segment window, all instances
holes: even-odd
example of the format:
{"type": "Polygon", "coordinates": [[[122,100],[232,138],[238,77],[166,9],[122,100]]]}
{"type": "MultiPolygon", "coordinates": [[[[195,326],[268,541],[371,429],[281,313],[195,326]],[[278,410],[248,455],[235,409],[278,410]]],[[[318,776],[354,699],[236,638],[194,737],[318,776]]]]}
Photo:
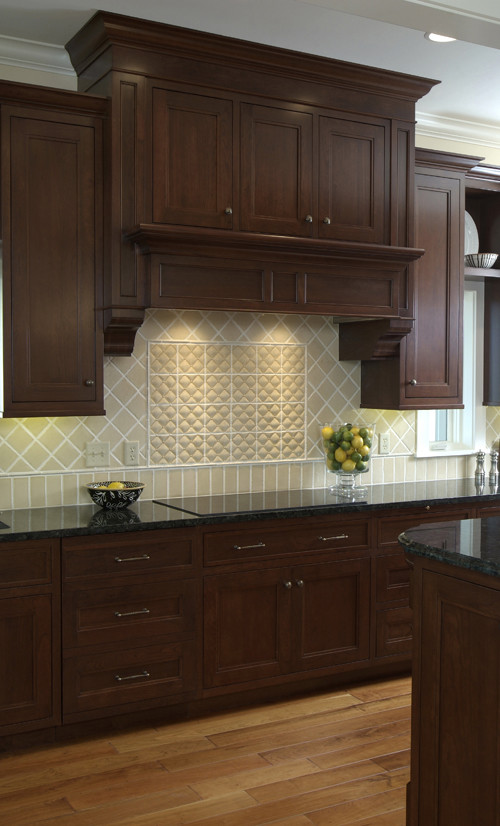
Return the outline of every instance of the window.
{"type": "Polygon", "coordinates": [[[454,410],[418,411],[416,419],[416,456],[421,457],[444,455],[458,455],[475,453],[480,447],[484,449],[485,439],[486,410],[482,403],[483,379],[483,329],[484,307],[484,283],[471,281],[465,284],[464,299],[463,396],[464,408],[454,410]]]}

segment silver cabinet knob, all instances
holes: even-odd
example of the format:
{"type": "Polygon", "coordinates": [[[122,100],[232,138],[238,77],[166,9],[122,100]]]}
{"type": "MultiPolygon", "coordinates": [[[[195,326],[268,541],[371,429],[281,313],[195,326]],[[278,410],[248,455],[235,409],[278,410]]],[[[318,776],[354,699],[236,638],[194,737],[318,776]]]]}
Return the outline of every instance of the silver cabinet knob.
{"type": "Polygon", "coordinates": [[[233,213],[233,211],[231,207],[226,207],[224,211],[226,215],[232,215],[233,213]]]}
{"type": "Polygon", "coordinates": [[[283,584],[285,588],[289,590],[290,589],[292,588],[292,582],[290,581],[285,581],[283,584]]]}
{"type": "Polygon", "coordinates": [[[328,217],[324,217],[323,219],[323,223],[328,225],[331,224],[331,219],[328,217]]]}
{"type": "Polygon", "coordinates": [[[412,386],[416,386],[417,384],[417,380],[414,378],[410,380],[409,384],[412,386]]]}
{"type": "Polygon", "coordinates": [[[310,223],[314,222],[313,221],[313,219],[312,215],[308,214],[305,217],[305,222],[310,223]]]}
{"type": "Polygon", "coordinates": [[[297,579],[295,583],[297,587],[302,588],[304,587],[304,581],[300,579],[297,579]]]}
{"type": "Polygon", "coordinates": [[[95,382],[93,379],[88,379],[84,381],[85,385],[85,386],[90,387],[94,386],[95,382]]]}

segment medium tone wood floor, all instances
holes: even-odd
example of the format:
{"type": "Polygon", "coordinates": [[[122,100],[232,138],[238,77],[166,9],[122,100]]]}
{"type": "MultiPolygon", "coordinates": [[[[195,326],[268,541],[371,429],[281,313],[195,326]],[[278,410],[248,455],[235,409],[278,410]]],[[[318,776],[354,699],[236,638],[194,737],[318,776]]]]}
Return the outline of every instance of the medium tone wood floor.
{"type": "Polygon", "coordinates": [[[110,735],[5,754],[0,759],[0,822],[5,826],[178,826],[263,826],[274,823],[289,826],[349,826],[405,826],[405,787],[409,778],[410,678],[351,686],[335,692],[138,731],[117,731],[110,735]]]}

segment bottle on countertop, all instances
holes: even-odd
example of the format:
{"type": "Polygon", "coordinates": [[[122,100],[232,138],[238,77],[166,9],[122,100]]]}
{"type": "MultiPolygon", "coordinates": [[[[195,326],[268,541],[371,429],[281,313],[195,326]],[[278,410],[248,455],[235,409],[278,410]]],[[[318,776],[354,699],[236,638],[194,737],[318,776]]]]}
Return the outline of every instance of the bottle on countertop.
{"type": "Polygon", "coordinates": [[[483,450],[479,450],[476,455],[476,466],[474,475],[475,487],[484,487],[485,477],[484,463],[485,459],[485,453],[483,450]]]}
{"type": "Polygon", "coordinates": [[[498,465],[499,453],[497,449],[493,448],[490,453],[490,462],[489,483],[490,487],[494,487],[498,486],[499,480],[499,472],[498,465]]]}

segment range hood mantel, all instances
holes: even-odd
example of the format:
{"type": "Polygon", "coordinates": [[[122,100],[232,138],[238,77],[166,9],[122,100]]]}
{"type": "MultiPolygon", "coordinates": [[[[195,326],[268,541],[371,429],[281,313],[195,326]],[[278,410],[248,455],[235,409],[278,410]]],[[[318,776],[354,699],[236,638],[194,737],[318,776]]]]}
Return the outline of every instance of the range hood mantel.
{"type": "Polygon", "coordinates": [[[140,224],[125,237],[135,245],[136,252],[146,260],[150,281],[150,306],[155,308],[220,310],[331,315],[336,321],[378,320],[381,336],[386,337],[389,328],[391,338],[405,336],[413,325],[409,265],[423,255],[424,250],[415,248],[310,239],[241,232],[196,229],[167,225],[140,224]]]}
{"type": "Polygon", "coordinates": [[[311,264],[325,262],[353,262],[362,263],[370,269],[381,267],[397,272],[424,254],[424,249],[376,244],[362,244],[354,242],[325,240],[231,231],[219,231],[187,228],[180,226],[153,224],[141,224],[125,235],[144,254],[212,254],[218,258],[229,254],[276,261],[282,260],[302,262],[306,260],[311,264]]]}

